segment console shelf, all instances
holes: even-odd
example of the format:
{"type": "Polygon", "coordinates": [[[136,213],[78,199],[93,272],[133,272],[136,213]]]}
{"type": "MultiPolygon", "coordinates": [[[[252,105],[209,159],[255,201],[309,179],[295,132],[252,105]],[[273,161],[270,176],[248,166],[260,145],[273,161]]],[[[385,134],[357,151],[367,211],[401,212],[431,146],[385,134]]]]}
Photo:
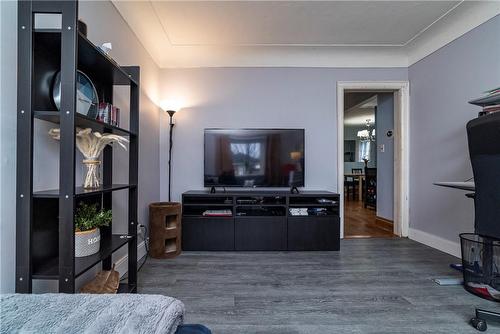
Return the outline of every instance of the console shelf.
{"type": "MultiPolygon", "coordinates": [[[[120,235],[112,235],[110,239],[106,240],[105,239],[101,240],[101,247],[99,252],[93,255],[85,257],[75,258],[75,277],[77,277],[96,264],[105,259],[117,250],[128,243],[130,239],[125,238],[120,235]]],[[[33,267],[33,279],[58,279],[59,277],[58,256],[54,257],[54,258],[38,262],[34,262],[33,267]]]]}
{"type": "MultiPolygon", "coordinates": [[[[135,136],[136,134],[129,131],[125,129],[102,122],[96,120],[79,113],[75,113],[75,126],[82,128],[90,128],[94,131],[97,131],[103,133],[111,133],[123,136],[135,136]]],[[[60,111],[34,111],[34,116],[35,118],[54,123],[60,124],[60,111]]]]}
{"type": "Polygon", "coordinates": [[[246,206],[237,205],[235,208],[235,215],[239,217],[269,217],[282,216],[286,216],[286,206],[268,205],[262,206],[264,205],[244,205],[246,206]]]}
{"type": "Polygon", "coordinates": [[[183,250],[188,251],[216,250],[220,251],[237,250],[281,251],[286,250],[339,250],[340,240],[339,195],[335,193],[323,191],[307,191],[295,194],[283,191],[239,191],[219,193],[210,193],[206,191],[188,191],[182,196],[183,208],[183,250]],[[228,217],[203,216],[205,210],[230,210],[232,215],[228,217]],[[290,209],[303,208],[310,213],[306,216],[295,216],[290,213],[290,209]],[[321,214],[314,212],[320,210],[321,214]]]}
{"type": "MultiPolygon", "coordinates": [[[[89,196],[127,189],[134,188],[136,187],[136,185],[128,184],[111,184],[109,185],[104,185],[99,188],[95,189],[85,189],[82,187],[75,187],[74,197],[78,197],[89,196]]],[[[52,189],[50,190],[45,190],[33,192],[33,197],[38,198],[58,198],[60,195],[60,189],[52,189]]]]}

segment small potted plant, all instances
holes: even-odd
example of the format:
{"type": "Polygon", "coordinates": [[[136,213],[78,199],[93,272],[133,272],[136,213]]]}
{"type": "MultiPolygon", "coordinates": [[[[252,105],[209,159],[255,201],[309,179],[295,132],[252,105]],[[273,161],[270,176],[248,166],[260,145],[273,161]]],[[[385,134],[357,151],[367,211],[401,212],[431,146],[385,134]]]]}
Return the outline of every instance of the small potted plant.
{"type": "Polygon", "coordinates": [[[75,219],[75,257],[82,257],[91,255],[99,252],[100,246],[100,227],[109,225],[112,221],[112,210],[99,210],[97,204],[87,204],[82,202],[77,209],[75,219]]]}

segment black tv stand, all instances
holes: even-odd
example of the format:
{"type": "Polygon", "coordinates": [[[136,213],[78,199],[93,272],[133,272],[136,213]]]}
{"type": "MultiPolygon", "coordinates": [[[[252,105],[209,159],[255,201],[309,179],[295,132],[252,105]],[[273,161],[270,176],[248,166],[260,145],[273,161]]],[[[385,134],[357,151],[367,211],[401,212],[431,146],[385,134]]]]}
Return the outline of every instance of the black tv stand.
{"type": "Polygon", "coordinates": [[[213,192],[214,186],[210,190],[188,191],[182,195],[183,217],[182,249],[186,251],[224,251],[235,250],[248,251],[252,250],[271,251],[339,250],[340,240],[339,195],[335,193],[324,191],[303,191],[299,193],[288,190],[256,190],[213,192]]]}
{"type": "Polygon", "coordinates": [[[294,186],[295,187],[291,187],[290,192],[292,194],[299,194],[299,192],[298,188],[294,186]]]}

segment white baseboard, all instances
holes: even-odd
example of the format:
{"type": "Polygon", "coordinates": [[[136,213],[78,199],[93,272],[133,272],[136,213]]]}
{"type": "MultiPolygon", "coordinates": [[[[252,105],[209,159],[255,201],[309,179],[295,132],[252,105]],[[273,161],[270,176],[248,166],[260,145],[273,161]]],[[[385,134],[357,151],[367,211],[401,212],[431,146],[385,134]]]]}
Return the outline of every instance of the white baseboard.
{"type": "MultiPolygon", "coordinates": [[[[127,272],[128,270],[128,254],[115,261],[115,270],[119,272],[120,273],[120,277],[124,276],[127,272]]],[[[146,250],[145,243],[144,241],[140,243],[139,243],[137,247],[137,257],[138,263],[146,254],[146,250]]]]}
{"type": "Polygon", "coordinates": [[[422,231],[410,228],[409,231],[409,238],[413,240],[431,247],[437,249],[441,251],[459,258],[461,258],[461,252],[460,243],[451,241],[422,231]]]}

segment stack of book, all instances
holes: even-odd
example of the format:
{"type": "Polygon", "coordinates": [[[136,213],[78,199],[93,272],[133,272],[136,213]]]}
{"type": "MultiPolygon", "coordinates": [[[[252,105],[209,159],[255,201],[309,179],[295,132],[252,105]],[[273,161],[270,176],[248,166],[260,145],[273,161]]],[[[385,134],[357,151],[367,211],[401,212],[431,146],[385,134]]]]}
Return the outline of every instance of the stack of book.
{"type": "Polygon", "coordinates": [[[489,114],[500,111],[500,102],[499,104],[484,106],[482,112],[479,113],[480,115],[481,116],[489,114]]]}
{"type": "Polygon", "coordinates": [[[222,209],[220,210],[205,210],[202,215],[204,216],[211,217],[231,217],[232,215],[232,211],[228,209],[222,209]]]}
{"type": "Polygon", "coordinates": [[[310,208],[308,209],[308,213],[309,215],[320,216],[324,216],[328,215],[328,210],[326,208],[322,208],[320,207],[318,208],[310,208]]]}
{"type": "Polygon", "coordinates": [[[95,120],[115,126],[119,126],[120,120],[120,109],[114,106],[109,103],[103,102],[99,103],[99,105],[98,112],[95,120]]]}
{"type": "Polygon", "coordinates": [[[291,208],[289,209],[290,215],[295,216],[308,216],[308,209],[306,208],[291,208]]]}
{"type": "Polygon", "coordinates": [[[469,103],[477,105],[482,107],[484,109],[478,115],[481,116],[489,114],[500,111],[500,87],[484,92],[482,96],[469,102],[469,103]]]}

